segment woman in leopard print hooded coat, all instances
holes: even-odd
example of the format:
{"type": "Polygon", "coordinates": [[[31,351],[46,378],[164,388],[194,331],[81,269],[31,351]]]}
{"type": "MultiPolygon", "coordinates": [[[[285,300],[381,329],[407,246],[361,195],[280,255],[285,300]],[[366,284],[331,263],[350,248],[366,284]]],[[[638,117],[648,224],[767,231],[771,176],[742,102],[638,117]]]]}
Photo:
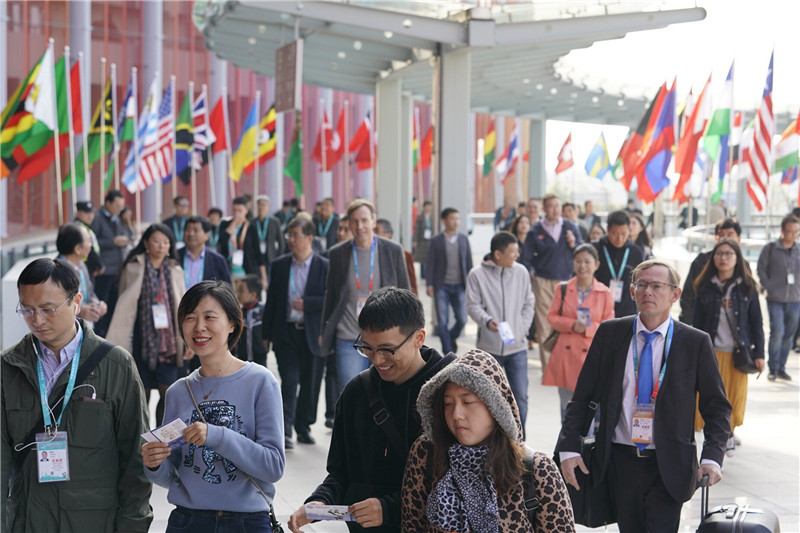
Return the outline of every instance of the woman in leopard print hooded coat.
{"type": "Polygon", "coordinates": [[[471,350],[446,367],[423,386],[416,403],[424,431],[410,450],[402,487],[402,531],[417,533],[514,533],[575,532],[574,519],[568,494],[560,473],[550,457],[535,452],[533,464],[536,491],[539,507],[532,525],[524,508],[523,469],[524,446],[518,408],[503,370],[490,354],[477,350],[471,350]]]}

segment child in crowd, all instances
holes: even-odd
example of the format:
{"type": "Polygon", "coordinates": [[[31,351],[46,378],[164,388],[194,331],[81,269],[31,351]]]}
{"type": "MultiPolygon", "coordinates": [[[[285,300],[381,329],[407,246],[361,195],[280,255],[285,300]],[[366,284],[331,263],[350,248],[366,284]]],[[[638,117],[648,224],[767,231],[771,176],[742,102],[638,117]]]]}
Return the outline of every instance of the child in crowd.
{"type": "Polygon", "coordinates": [[[254,274],[250,274],[239,280],[236,286],[237,299],[241,305],[244,322],[244,328],[243,333],[238,342],[236,354],[239,359],[246,361],[253,361],[266,367],[267,352],[262,341],[262,318],[264,305],[261,301],[262,283],[258,276],[254,274]]]}

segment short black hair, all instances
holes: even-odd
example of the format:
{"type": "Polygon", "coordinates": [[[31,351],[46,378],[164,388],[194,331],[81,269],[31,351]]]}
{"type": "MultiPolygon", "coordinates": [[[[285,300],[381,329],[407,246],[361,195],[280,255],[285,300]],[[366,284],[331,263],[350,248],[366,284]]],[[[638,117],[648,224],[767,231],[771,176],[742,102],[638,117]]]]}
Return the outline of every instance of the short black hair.
{"type": "Polygon", "coordinates": [[[358,319],[359,328],[363,331],[378,333],[397,327],[402,335],[410,335],[413,331],[425,328],[425,318],[422,302],[410,290],[394,287],[384,287],[373,292],[367,299],[358,319]]]}
{"type": "Polygon", "coordinates": [[[119,190],[113,189],[108,191],[105,197],[104,201],[105,203],[109,203],[113,202],[116,198],[124,198],[123,194],[119,190]]]}
{"type": "Polygon", "coordinates": [[[304,236],[315,236],[315,230],[314,223],[306,217],[294,217],[289,223],[287,227],[287,231],[291,229],[299,226],[304,236]]]}
{"type": "Polygon", "coordinates": [[[67,223],[60,227],[57,235],[56,246],[59,253],[64,256],[74,253],[75,248],[83,243],[83,234],[81,231],[82,224],[72,223],[67,223]]]}
{"type": "Polygon", "coordinates": [[[490,249],[490,254],[493,258],[494,251],[499,251],[503,253],[509,245],[519,242],[516,236],[507,231],[499,231],[491,238],[490,249]]]}
{"type": "Polygon", "coordinates": [[[72,297],[80,291],[80,280],[73,266],[60,259],[40,258],[33,261],[25,267],[19,276],[17,282],[17,289],[24,285],[39,285],[45,283],[49,280],[52,280],[54,284],[62,288],[68,297],[72,297]]]}
{"type": "Polygon", "coordinates": [[[792,209],[790,214],[796,218],[800,218],[800,207],[796,207],[792,209]]]}
{"type": "Polygon", "coordinates": [[[599,262],[599,254],[596,248],[593,244],[589,243],[582,243],[574,249],[573,254],[573,258],[577,256],[580,253],[587,253],[593,257],[596,262],[599,262]]]}
{"type": "Polygon", "coordinates": [[[238,301],[230,283],[225,281],[207,280],[198,283],[189,288],[182,298],[178,308],[178,328],[183,339],[183,330],[182,325],[187,315],[193,312],[204,297],[208,296],[212,297],[220,304],[230,321],[234,326],[234,330],[229,334],[227,342],[229,350],[236,346],[243,330],[243,315],[238,301]]]}
{"type": "Polygon", "coordinates": [[[173,204],[176,205],[180,202],[184,200],[189,202],[189,198],[185,195],[176,195],[173,200],[173,204]]]}
{"type": "Polygon", "coordinates": [[[441,217],[440,217],[442,220],[447,218],[450,214],[457,213],[458,213],[458,210],[454,208],[450,207],[443,209],[441,213],[441,217]]]}
{"type": "Polygon", "coordinates": [[[718,234],[721,230],[726,229],[732,229],[736,232],[737,236],[741,236],[742,230],[740,223],[735,218],[731,217],[727,217],[717,222],[715,229],[715,234],[718,234]]]}
{"type": "Polygon", "coordinates": [[[243,196],[239,196],[239,197],[234,198],[232,202],[233,205],[242,205],[246,207],[247,207],[248,202],[247,198],[243,196]]]}
{"type": "Polygon", "coordinates": [[[177,261],[175,238],[173,231],[167,226],[162,223],[153,223],[145,230],[138,244],[129,253],[125,260],[125,264],[131,261],[136,256],[146,253],[145,244],[155,232],[160,232],[166,236],[170,243],[170,248],[167,257],[176,261],[177,261]]]}
{"type": "Polygon", "coordinates": [[[562,204],[562,210],[567,207],[576,208],[576,206],[574,203],[570,202],[566,202],[562,204]]]}
{"type": "Polygon", "coordinates": [[[211,207],[206,215],[209,217],[213,214],[217,214],[218,216],[223,217],[223,213],[221,209],[216,207],[211,207]]]}
{"type": "Polygon", "coordinates": [[[622,210],[618,210],[610,213],[607,218],[607,226],[609,229],[613,226],[628,226],[630,222],[630,217],[626,212],[622,210]]]}
{"type": "Polygon", "coordinates": [[[383,228],[383,232],[393,236],[394,233],[393,228],[390,221],[389,220],[384,218],[381,218],[376,221],[377,224],[380,224],[383,228]]]}
{"type": "Polygon", "coordinates": [[[429,200],[425,200],[423,203],[423,207],[427,206],[428,205],[432,205],[432,202],[429,200]]]}
{"type": "Polygon", "coordinates": [[[211,222],[206,218],[198,215],[196,216],[192,216],[188,217],[186,221],[186,225],[194,223],[200,224],[204,233],[209,233],[211,230],[211,222]]]}
{"type": "Polygon", "coordinates": [[[254,274],[249,274],[242,278],[240,282],[244,284],[249,292],[257,294],[259,300],[263,287],[260,277],[254,274]]]}

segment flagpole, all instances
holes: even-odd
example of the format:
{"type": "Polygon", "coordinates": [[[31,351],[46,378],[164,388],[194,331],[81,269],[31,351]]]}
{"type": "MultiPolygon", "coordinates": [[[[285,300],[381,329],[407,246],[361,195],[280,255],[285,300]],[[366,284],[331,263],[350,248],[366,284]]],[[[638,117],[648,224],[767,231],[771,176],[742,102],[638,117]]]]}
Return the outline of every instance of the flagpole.
{"type": "MultiPolygon", "coordinates": [[[[327,170],[326,161],[326,147],[327,147],[325,135],[324,104],[324,99],[320,97],[320,116],[321,122],[320,137],[320,141],[322,164],[322,172],[325,172],[327,170]]],[[[325,178],[321,176],[323,182],[325,178]]],[[[322,183],[323,188],[324,190],[324,183],[322,183]]]]}
{"type": "MultiPolygon", "coordinates": [[[[82,149],[84,164],[84,185],[87,192],[86,199],[91,201],[91,174],[89,170],[88,155],[88,131],[91,127],[91,124],[86,124],[82,129],[82,149]]],[[[79,66],[81,77],[81,84],[85,78],[83,75],[83,51],[78,51],[79,66]]],[[[84,92],[82,87],[81,94],[81,104],[82,110],[85,108],[83,100],[83,96],[84,92]]],[[[90,101],[90,92],[87,92],[87,96],[90,101]]],[[[77,180],[77,177],[72,178],[77,180]]]]}
{"type": "Polygon", "coordinates": [[[139,170],[140,166],[139,140],[138,121],[138,94],[137,71],[136,67],[131,67],[132,85],[132,96],[134,103],[133,124],[134,133],[133,137],[134,159],[134,183],[136,187],[135,201],[137,228],[137,233],[142,221],[141,218],[141,192],[139,170]]]}
{"type": "MultiPolygon", "coordinates": [[[[210,143],[206,145],[206,153],[208,161],[209,184],[210,188],[210,198],[211,206],[217,206],[216,197],[213,154],[210,143]]],[[[202,93],[205,104],[205,116],[204,118],[207,130],[211,131],[211,126],[209,118],[209,108],[211,103],[208,97],[207,86],[206,84],[202,84],[202,93]]]]}
{"type": "Polygon", "coordinates": [[[171,110],[173,130],[172,139],[172,163],[171,190],[173,201],[177,194],[177,163],[176,144],[177,146],[176,137],[176,109],[175,102],[177,98],[176,83],[176,75],[170,76],[171,98],[171,110]]]}
{"type": "MultiPolygon", "coordinates": [[[[375,154],[374,131],[376,126],[375,119],[375,112],[374,105],[373,103],[370,128],[368,141],[369,141],[370,166],[371,178],[373,182],[370,188],[372,189],[374,197],[374,188],[376,168],[375,163],[375,154]]],[[[363,182],[362,185],[362,189],[361,194],[363,194],[363,182]]]]}
{"type": "Polygon", "coordinates": [[[106,66],[107,60],[105,57],[101,57],[101,78],[103,84],[101,94],[102,103],[101,104],[101,117],[100,142],[101,146],[100,169],[101,191],[101,199],[104,195],[105,179],[105,102],[106,66]]]}
{"type": "Polygon", "coordinates": [[[344,184],[350,183],[350,172],[349,149],[348,114],[349,116],[349,101],[344,99],[344,137],[341,141],[343,144],[345,155],[343,164],[344,174],[344,184]]]}
{"type": "Polygon", "coordinates": [[[228,165],[228,180],[230,188],[230,199],[231,203],[235,196],[235,184],[232,178],[233,168],[232,170],[231,143],[229,124],[227,86],[222,87],[223,104],[224,128],[226,139],[226,144],[227,148],[225,151],[225,155],[228,165]]]}
{"type": "MultiPolygon", "coordinates": [[[[160,72],[156,71],[153,78],[160,81],[155,81],[156,85],[156,89],[150,109],[148,111],[149,115],[155,108],[156,120],[156,131],[158,131],[158,124],[160,121],[160,110],[161,98],[163,94],[161,90],[160,72]]],[[[156,203],[155,215],[157,221],[161,220],[163,215],[163,176],[161,176],[152,184],[156,185],[155,191],[156,203]]],[[[149,117],[148,115],[148,129],[149,127],[149,117]]],[[[142,179],[142,185],[144,185],[144,179],[142,179]]],[[[145,139],[148,137],[145,134],[145,139]]]]}
{"type": "MultiPolygon", "coordinates": [[[[57,184],[57,201],[59,226],[64,222],[64,217],[63,194],[61,189],[62,184],[59,138],[59,129],[57,113],[58,105],[58,95],[56,89],[53,92],[53,101],[56,112],[56,119],[54,135],[55,165],[57,184]]],[[[50,37],[48,46],[52,58],[54,59],[54,39],[50,37]]],[[[55,68],[53,71],[53,80],[55,83],[55,68]]],[[[55,60],[52,65],[55,67],[55,60]]]]}
{"type": "Polygon", "coordinates": [[[261,91],[256,89],[255,96],[255,116],[257,121],[256,126],[256,133],[254,141],[253,153],[254,159],[253,190],[253,201],[255,202],[258,196],[259,184],[259,161],[260,127],[260,103],[261,91]]]}
{"type": "MultiPolygon", "coordinates": [[[[416,171],[418,190],[418,204],[419,202],[419,198],[424,197],[422,171],[422,144],[423,140],[421,136],[421,129],[419,113],[419,108],[414,105],[414,125],[416,132],[416,136],[418,140],[418,146],[417,148],[418,152],[416,169],[412,169],[412,172],[416,171]]],[[[421,203],[418,208],[422,213],[421,203]]]]}
{"type": "MultiPolygon", "coordinates": [[[[197,198],[196,175],[196,171],[194,163],[195,152],[194,151],[194,142],[193,140],[189,153],[190,156],[189,161],[191,177],[191,197],[192,211],[193,215],[197,215],[197,198]]],[[[187,98],[189,98],[191,112],[193,112],[194,106],[194,85],[193,81],[189,81],[189,92],[187,98]]],[[[192,114],[192,124],[194,129],[194,119],[192,114]]]]}
{"type": "Polygon", "coordinates": [[[116,190],[120,190],[119,157],[120,143],[118,137],[118,112],[116,102],[117,89],[116,68],[116,64],[112,62],[111,67],[112,86],[111,90],[112,100],[112,110],[113,144],[113,158],[115,179],[114,182],[116,190]]]}
{"type": "Polygon", "coordinates": [[[71,195],[73,206],[77,200],[76,172],[74,146],[74,136],[72,114],[71,66],[70,65],[70,48],[67,44],[64,48],[66,79],[67,107],[69,138],[69,150],[71,178],[71,195]]]}

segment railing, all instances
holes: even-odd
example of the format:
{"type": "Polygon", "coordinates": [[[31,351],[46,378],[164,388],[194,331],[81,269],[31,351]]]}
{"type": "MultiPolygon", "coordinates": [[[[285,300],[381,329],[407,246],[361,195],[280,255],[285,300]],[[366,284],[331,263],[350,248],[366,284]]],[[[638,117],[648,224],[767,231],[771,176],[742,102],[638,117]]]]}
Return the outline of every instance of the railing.
{"type": "MultiPolygon", "coordinates": [[[[756,261],[762,249],[767,242],[776,238],[780,233],[779,220],[776,226],[768,226],[763,223],[748,223],[742,224],[742,236],[740,244],[744,257],[749,261],[756,261]]],[[[684,230],[683,234],[687,239],[687,250],[694,252],[711,249],[715,242],[715,225],[699,225],[684,230]]]]}

